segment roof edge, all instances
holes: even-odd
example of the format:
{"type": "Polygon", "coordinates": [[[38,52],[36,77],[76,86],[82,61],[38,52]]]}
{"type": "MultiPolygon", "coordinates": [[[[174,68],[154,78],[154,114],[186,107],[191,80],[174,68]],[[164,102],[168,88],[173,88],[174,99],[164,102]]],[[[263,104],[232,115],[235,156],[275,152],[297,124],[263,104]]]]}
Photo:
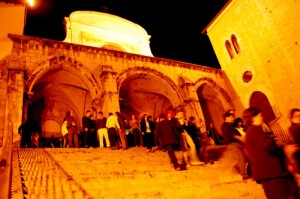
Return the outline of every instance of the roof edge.
{"type": "Polygon", "coordinates": [[[201,32],[203,34],[207,34],[207,31],[212,24],[216,21],[217,21],[218,17],[224,12],[224,9],[225,11],[228,6],[229,8],[229,5],[235,0],[229,0],[223,7],[215,16],[210,22],[201,32]]]}

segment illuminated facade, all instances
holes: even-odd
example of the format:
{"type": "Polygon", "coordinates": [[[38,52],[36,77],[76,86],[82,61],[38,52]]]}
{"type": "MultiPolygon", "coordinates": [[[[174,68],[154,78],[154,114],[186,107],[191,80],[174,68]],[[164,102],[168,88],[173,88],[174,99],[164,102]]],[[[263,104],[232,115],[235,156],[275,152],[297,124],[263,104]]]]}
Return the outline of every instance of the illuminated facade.
{"type": "MultiPolygon", "coordinates": [[[[6,119],[10,112],[13,119],[14,132],[17,138],[17,129],[21,122],[27,119],[34,121],[35,125],[39,126],[42,136],[60,135],[60,126],[67,110],[73,110],[79,127],[81,123],[81,118],[86,110],[103,111],[106,116],[110,112],[120,111],[128,120],[132,114],[139,115],[145,112],[155,117],[165,110],[185,110],[187,117],[192,116],[203,118],[208,122],[213,122],[218,129],[223,120],[221,116],[225,109],[241,106],[225,74],[222,70],[160,58],[152,57],[148,42],[149,37],[142,28],[126,20],[122,26],[128,25],[128,29],[121,29],[128,31],[139,32],[139,41],[144,40],[144,47],[133,45],[129,48],[124,37],[113,41],[113,37],[109,38],[101,32],[98,23],[93,24],[97,27],[97,34],[85,27],[88,22],[81,21],[74,25],[72,21],[77,21],[76,17],[72,18],[74,12],[67,21],[67,36],[64,42],[12,34],[7,36],[13,45],[6,57],[1,60],[1,64],[3,76],[1,80],[6,83],[0,88],[8,94],[2,96],[3,102],[7,104],[6,119]],[[75,38],[80,39],[73,43],[69,42],[75,38]],[[82,35],[89,35],[84,40],[82,35]],[[114,48],[104,47],[108,44],[114,48]],[[84,34],[80,30],[85,30],[84,34]],[[78,44],[83,42],[85,45],[78,44]],[[88,46],[93,45],[98,47],[88,46]]],[[[112,20],[122,20],[118,17],[110,15],[98,13],[96,17],[111,16],[112,20]]],[[[106,24],[106,29],[110,28],[118,33],[119,27],[106,24]]],[[[79,16],[83,14],[93,15],[96,13],[84,12],[74,13],[79,16]]]]}
{"type": "Polygon", "coordinates": [[[256,0],[251,2],[243,0],[231,0],[207,27],[204,31],[209,37],[222,69],[226,72],[244,107],[255,106],[260,108],[263,112],[266,120],[277,133],[287,129],[290,124],[288,117],[289,110],[295,107],[300,107],[300,93],[298,92],[300,83],[299,74],[300,52],[299,37],[300,23],[298,19],[300,11],[300,2],[296,1],[290,1],[284,2],[267,0],[267,1],[256,0]]]}

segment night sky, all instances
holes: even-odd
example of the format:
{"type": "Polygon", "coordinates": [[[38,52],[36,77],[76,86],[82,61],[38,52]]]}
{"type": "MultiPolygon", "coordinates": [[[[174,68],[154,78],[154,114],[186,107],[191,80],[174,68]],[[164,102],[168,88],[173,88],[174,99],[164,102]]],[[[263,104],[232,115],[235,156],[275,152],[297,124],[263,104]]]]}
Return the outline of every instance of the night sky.
{"type": "Polygon", "coordinates": [[[105,12],[119,16],[138,24],[144,28],[151,37],[150,42],[151,49],[154,56],[164,58],[203,65],[216,68],[220,68],[219,63],[216,57],[210,42],[207,36],[202,34],[201,32],[221,9],[226,4],[227,0],[199,0],[201,1],[191,0],[182,1],[156,0],[149,1],[143,0],[35,0],[35,7],[27,9],[27,20],[24,32],[25,35],[64,41],[65,33],[63,21],[64,17],[69,16],[71,12],[79,10],[87,10],[105,12]]]}

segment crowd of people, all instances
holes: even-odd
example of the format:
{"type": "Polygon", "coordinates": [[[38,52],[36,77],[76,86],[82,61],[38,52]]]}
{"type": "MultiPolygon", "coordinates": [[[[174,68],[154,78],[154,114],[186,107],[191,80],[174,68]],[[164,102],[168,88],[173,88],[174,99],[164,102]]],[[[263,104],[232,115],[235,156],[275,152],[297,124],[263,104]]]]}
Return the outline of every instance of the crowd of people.
{"type": "Polygon", "coordinates": [[[256,108],[248,108],[243,111],[242,117],[236,117],[234,109],[229,110],[224,113],[224,122],[221,127],[224,138],[224,142],[227,146],[227,150],[234,165],[233,169],[245,179],[250,177],[258,183],[262,185],[265,195],[269,199],[293,199],[300,198],[299,191],[299,164],[300,124],[300,109],[293,109],[290,114],[291,124],[289,131],[294,141],[293,143],[287,143],[283,146],[278,146],[276,143],[277,138],[269,127],[264,121],[264,119],[260,110],[256,108]]]}
{"type": "Polygon", "coordinates": [[[107,119],[103,114],[103,112],[94,113],[88,109],[82,119],[82,126],[81,131],[76,125],[72,112],[67,112],[66,116],[62,125],[61,131],[64,139],[63,143],[63,147],[98,147],[102,148],[105,147],[114,150],[121,149],[125,150],[131,147],[145,147],[150,152],[154,152],[155,150],[168,151],[167,147],[164,145],[166,141],[164,137],[170,139],[170,136],[164,136],[165,132],[160,133],[160,129],[164,119],[163,115],[171,125],[169,130],[174,134],[176,142],[171,144],[177,150],[183,150],[183,157],[186,165],[195,165],[200,162],[197,158],[200,152],[200,145],[203,147],[211,144],[210,139],[219,139],[211,142],[221,144],[220,136],[212,125],[209,134],[200,131],[200,125],[203,125],[202,120],[196,121],[195,117],[190,117],[188,121],[185,118],[184,112],[180,111],[175,115],[170,112],[166,115],[162,114],[153,121],[153,116],[145,114],[139,119],[133,114],[128,122],[119,112],[114,113],[109,113],[107,119]],[[188,157],[188,151],[192,154],[196,154],[189,161],[188,157]],[[202,141],[206,139],[206,143],[202,141]]]}
{"type": "MultiPolygon", "coordinates": [[[[241,117],[237,117],[234,109],[227,110],[223,115],[224,121],[221,126],[221,133],[218,132],[212,123],[207,126],[205,131],[202,131],[204,123],[202,120],[192,116],[187,120],[183,111],[178,111],[175,115],[170,112],[166,114],[162,113],[153,121],[152,115],[144,114],[140,120],[134,114],[128,122],[119,112],[114,113],[109,113],[107,118],[100,112],[96,113],[88,110],[82,120],[82,128],[79,129],[74,119],[72,111],[67,112],[61,130],[63,137],[61,141],[60,147],[92,147],[109,148],[113,150],[121,149],[126,150],[130,147],[145,147],[151,153],[157,150],[166,151],[170,159],[172,165],[176,171],[184,170],[191,166],[212,163],[206,149],[210,145],[226,145],[227,152],[233,164],[233,170],[241,175],[243,179],[252,178],[263,187],[266,197],[271,199],[284,198],[299,198],[300,174],[300,166],[299,162],[300,154],[300,109],[292,109],[290,114],[291,124],[289,132],[295,142],[288,143],[284,146],[278,146],[276,143],[276,137],[270,128],[265,122],[259,109],[255,108],[247,108],[241,117]],[[182,154],[182,161],[178,161],[175,150],[181,150],[182,154]]],[[[38,147],[38,133],[33,132],[30,136],[22,136],[21,147],[38,147]]],[[[22,135],[22,130],[26,131],[29,127],[27,122],[20,126],[19,131],[22,135]]]]}

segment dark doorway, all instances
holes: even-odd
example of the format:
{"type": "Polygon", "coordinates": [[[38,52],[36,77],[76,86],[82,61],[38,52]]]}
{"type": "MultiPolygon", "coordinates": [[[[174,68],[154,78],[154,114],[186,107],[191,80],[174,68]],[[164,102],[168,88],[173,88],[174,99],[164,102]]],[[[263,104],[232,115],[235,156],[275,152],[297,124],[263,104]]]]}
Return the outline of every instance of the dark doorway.
{"type": "Polygon", "coordinates": [[[197,89],[197,93],[201,107],[204,117],[206,127],[207,126],[211,123],[213,124],[219,133],[221,133],[221,125],[223,122],[223,116],[222,118],[223,108],[221,102],[218,95],[219,95],[215,90],[215,89],[207,84],[204,84],[197,89]]]}

